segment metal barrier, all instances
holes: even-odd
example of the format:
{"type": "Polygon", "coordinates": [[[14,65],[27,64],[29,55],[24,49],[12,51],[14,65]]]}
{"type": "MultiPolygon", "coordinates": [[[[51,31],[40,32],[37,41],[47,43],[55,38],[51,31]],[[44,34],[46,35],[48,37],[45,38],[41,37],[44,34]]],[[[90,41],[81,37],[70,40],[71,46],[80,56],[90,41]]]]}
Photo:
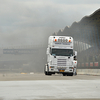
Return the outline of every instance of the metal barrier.
{"type": "Polygon", "coordinates": [[[85,63],[81,62],[83,63],[78,63],[78,65],[79,69],[77,69],[77,73],[80,74],[94,75],[100,75],[100,71],[99,62],[87,62],[85,63]]]}

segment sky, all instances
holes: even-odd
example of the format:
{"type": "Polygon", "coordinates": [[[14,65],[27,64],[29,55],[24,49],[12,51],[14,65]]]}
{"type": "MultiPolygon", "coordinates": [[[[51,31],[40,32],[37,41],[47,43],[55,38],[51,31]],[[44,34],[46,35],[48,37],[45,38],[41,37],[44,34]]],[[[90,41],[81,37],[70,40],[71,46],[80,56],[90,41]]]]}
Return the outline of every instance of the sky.
{"type": "Polygon", "coordinates": [[[57,32],[61,29],[65,28],[67,26],[71,26],[72,23],[76,21],[77,22],[81,20],[84,16],[87,16],[91,14],[100,7],[100,0],[0,0],[0,40],[1,44],[0,47],[3,46],[9,46],[32,45],[36,45],[45,44],[46,41],[48,36],[55,32],[57,32]]]}

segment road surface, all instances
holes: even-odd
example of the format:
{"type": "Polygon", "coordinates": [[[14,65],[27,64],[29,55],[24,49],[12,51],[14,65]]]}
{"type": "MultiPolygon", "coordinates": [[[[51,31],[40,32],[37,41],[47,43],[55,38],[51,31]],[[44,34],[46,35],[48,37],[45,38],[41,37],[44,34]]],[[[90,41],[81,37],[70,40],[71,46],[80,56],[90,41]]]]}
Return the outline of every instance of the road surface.
{"type": "Polygon", "coordinates": [[[70,76],[54,75],[50,76],[46,76],[43,74],[0,74],[0,100],[36,100],[40,99],[53,100],[64,100],[68,99],[68,100],[72,99],[77,100],[77,99],[82,100],[84,99],[87,100],[87,99],[92,100],[97,99],[95,100],[100,100],[100,76],[94,76],[84,75],[70,76]]]}

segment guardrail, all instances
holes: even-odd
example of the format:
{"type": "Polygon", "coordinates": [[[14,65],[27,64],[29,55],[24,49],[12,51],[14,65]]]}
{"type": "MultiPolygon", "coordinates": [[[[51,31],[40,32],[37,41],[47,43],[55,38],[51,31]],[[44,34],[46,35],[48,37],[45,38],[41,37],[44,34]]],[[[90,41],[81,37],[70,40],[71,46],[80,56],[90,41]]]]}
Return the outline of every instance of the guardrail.
{"type": "Polygon", "coordinates": [[[80,74],[94,75],[100,75],[100,63],[98,62],[84,62],[86,63],[82,62],[80,63],[78,63],[77,73],[80,74]]]}
{"type": "Polygon", "coordinates": [[[82,63],[78,63],[78,69],[100,69],[100,63],[98,62],[80,62],[82,63]]]}
{"type": "Polygon", "coordinates": [[[77,69],[77,74],[80,74],[83,75],[81,74],[85,75],[83,74],[90,75],[100,75],[100,69],[77,69]]]}

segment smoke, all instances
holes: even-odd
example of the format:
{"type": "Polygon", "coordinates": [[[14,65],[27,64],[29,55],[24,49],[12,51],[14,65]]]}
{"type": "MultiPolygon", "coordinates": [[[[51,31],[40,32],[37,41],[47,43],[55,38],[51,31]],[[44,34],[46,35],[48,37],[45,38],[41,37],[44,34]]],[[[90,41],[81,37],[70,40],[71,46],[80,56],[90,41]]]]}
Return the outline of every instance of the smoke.
{"type": "MultiPolygon", "coordinates": [[[[71,35],[74,31],[69,31],[72,30],[67,27],[65,27],[66,25],[70,26],[74,21],[79,21],[83,16],[92,12],[100,6],[98,5],[100,4],[91,3],[91,5],[87,4],[87,2],[86,1],[82,2],[76,1],[69,1],[71,2],[64,0],[65,1],[59,0],[27,0],[4,0],[0,0],[0,41],[1,45],[0,46],[2,53],[0,53],[1,58],[0,59],[1,63],[1,67],[6,69],[7,68],[10,70],[14,68],[16,68],[20,71],[25,71],[24,69],[26,68],[26,72],[27,70],[30,71],[35,70],[41,72],[43,72],[43,68],[46,62],[46,51],[48,39],[48,37],[53,34],[52,33],[56,32],[60,29],[65,28],[62,33],[63,36],[67,31],[67,34],[71,35]],[[33,54],[16,54],[16,53],[12,55],[13,54],[3,54],[3,49],[5,49],[6,48],[14,49],[16,48],[23,49],[21,48],[27,49],[31,49],[29,48],[36,50],[33,54]]],[[[80,30],[77,29],[77,31],[75,31],[76,33],[80,30]]],[[[73,36],[74,37],[75,37],[74,33],[73,36]]],[[[61,31],[57,32],[60,33],[60,32],[61,31]]]]}
{"type": "MultiPolygon", "coordinates": [[[[84,2],[73,2],[65,1],[63,2],[59,0],[58,1],[46,0],[32,0],[34,1],[28,0],[29,1],[23,0],[25,1],[21,0],[4,0],[0,2],[0,20],[1,18],[0,24],[0,28],[2,32],[0,32],[0,38],[2,45],[15,45],[15,46],[20,44],[21,45],[28,45],[37,43],[36,44],[36,45],[42,43],[42,44],[47,41],[44,41],[46,37],[44,37],[48,34],[51,35],[52,33],[57,31],[67,25],[71,26],[70,25],[75,21],[79,21],[85,14],[85,13],[86,12],[82,13],[84,11],[90,12],[91,11],[87,8],[92,6],[91,12],[92,10],[93,12],[93,6],[96,10],[95,6],[97,7],[99,6],[93,5],[84,5],[86,4],[86,0],[84,4],[84,2]],[[40,42],[35,42],[37,40],[40,42]],[[81,9],[79,9],[80,7],[81,5],[81,9]],[[83,10],[84,9],[86,10],[83,10]],[[82,9],[82,12],[81,11],[82,9]],[[45,42],[42,42],[43,41],[45,42]]],[[[92,2],[91,4],[93,4],[92,2]]]]}
{"type": "MultiPolygon", "coordinates": [[[[80,63],[84,63],[89,62],[87,63],[94,62],[99,62],[100,55],[98,55],[100,52],[100,33],[99,35],[100,31],[99,26],[100,26],[99,21],[100,21],[99,12],[100,14],[100,9],[97,10],[92,14],[90,16],[86,16],[82,18],[83,19],[78,22],[75,22],[69,27],[66,26],[63,31],[59,30],[57,33],[57,35],[59,35],[72,36],[74,39],[74,50],[78,51],[78,62],[80,63]]],[[[84,66],[82,65],[81,67],[80,65],[79,68],[82,68],[82,67],[83,66],[83,69],[84,68],[89,68],[89,66],[87,67],[84,65],[84,66]]]]}

